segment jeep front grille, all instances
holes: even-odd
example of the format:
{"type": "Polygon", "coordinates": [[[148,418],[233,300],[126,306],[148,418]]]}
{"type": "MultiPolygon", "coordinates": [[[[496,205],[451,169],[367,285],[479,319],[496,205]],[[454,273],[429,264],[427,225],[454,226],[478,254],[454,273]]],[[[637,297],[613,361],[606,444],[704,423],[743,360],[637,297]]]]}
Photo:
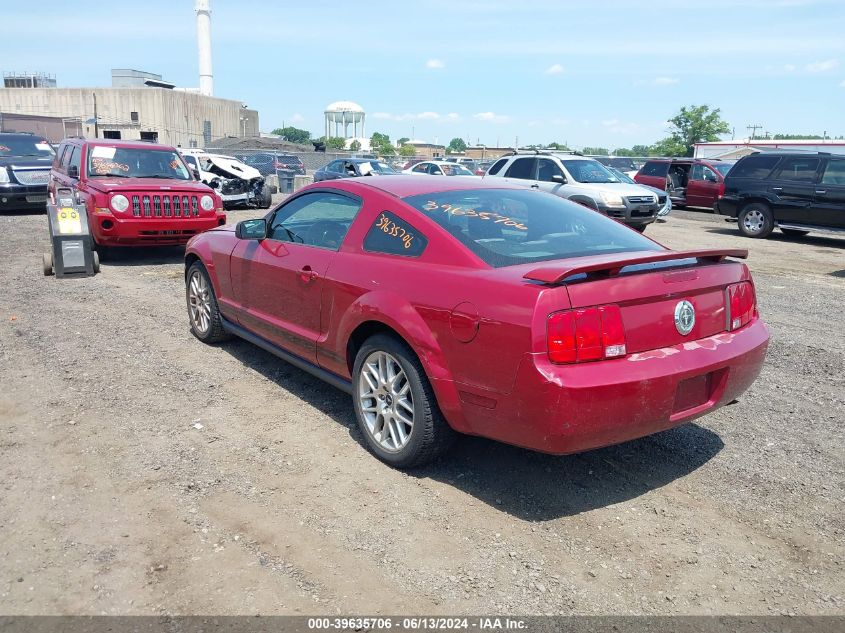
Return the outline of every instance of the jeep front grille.
{"type": "Polygon", "coordinates": [[[149,217],[153,218],[170,217],[187,217],[199,215],[199,196],[192,196],[176,194],[151,195],[147,194],[131,194],[131,205],[133,217],[149,217]]]}

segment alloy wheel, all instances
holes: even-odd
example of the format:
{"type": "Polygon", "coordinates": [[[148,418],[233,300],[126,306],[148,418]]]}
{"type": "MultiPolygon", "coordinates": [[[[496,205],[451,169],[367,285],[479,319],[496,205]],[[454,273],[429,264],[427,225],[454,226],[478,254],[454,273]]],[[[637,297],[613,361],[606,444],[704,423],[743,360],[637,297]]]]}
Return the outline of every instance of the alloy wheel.
{"type": "Polygon", "coordinates": [[[208,332],[211,322],[211,309],[210,292],[208,283],[205,277],[200,271],[196,270],[191,276],[189,283],[189,288],[188,292],[190,315],[191,321],[194,327],[199,333],[204,334],[208,332]]]}
{"type": "Polygon", "coordinates": [[[754,234],[761,232],[763,230],[765,223],[765,218],[762,212],[757,209],[753,209],[746,213],[743,219],[743,224],[747,231],[754,234]]]}
{"type": "Polygon", "coordinates": [[[365,360],[361,369],[358,384],[358,396],[360,408],[368,431],[381,448],[390,452],[396,452],[402,449],[410,439],[414,421],[414,410],[413,397],[410,383],[402,367],[394,356],[384,351],[374,351],[365,360]]]}

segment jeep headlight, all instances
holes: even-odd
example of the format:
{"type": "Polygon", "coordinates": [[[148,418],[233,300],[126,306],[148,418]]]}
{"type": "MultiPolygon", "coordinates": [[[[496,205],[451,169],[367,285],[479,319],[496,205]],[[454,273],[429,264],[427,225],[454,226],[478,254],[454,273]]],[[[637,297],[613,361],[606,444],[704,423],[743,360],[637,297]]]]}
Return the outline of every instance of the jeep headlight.
{"type": "Polygon", "coordinates": [[[9,174],[7,168],[3,167],[0,167],[0,183],[10,183],[10,179],[9,174]]]}
{"type": "Polygon", "coordinates": [[[125,212],[129,207],[129,201],[127,197],[123,195],[119,194],[112,197],[111,201],[111,205],[112,209],[118,212],[125,212]]]}
{"type": "Polygon", "coordinates": [[[604,203],[608,207],[614,207],[619,208],[625,206],[623,197],[619,194],[615,193],[611,193],[601,192],[600,195],[604,203]]]}
{"type": "Polygon", "coordinates": [[[212,210],[214,207],[214,201],[212,197],[204,194],[200,200],[200,205],[203,210],[208,211],[212,210]]]}

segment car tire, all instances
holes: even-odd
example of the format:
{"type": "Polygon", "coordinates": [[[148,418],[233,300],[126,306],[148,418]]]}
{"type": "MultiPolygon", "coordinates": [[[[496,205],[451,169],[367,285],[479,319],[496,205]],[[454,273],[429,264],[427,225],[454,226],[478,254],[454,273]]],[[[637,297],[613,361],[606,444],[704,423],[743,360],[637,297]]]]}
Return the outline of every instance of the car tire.
{"type": "Polygon", "coordinates": [[[765,238],[769,236],[773,230],[774,226],[774,219],[771,210],[765,203],[754,202],[745,205],[741,210],[738,216],[737,221],[738,228],[741,234],[750,238],[765,238]]]}
{"type": "Polygon", "coordinates": [[[810,231],[806,230],[794,229],[781,228],[780,230],[785,236],[790,237],[799,237],[806,236],[810,231]]]}
{"type": "Polygon", "coordinates": [[[367,339],[356,354],[352,376],[353,402],[358,425],[370,452],[387,464],[400,469],[410,468],[430,462],[444,453],[454,442],[456,434],[448,424],[439,409],[432,387],[418,358],[407,344],[393,336],[379,333],[367,339]]]}
{"type": "Polygon", "coordinates": [[[186,299],[190,326],[192,334],[201,341],[207,344],[212,344],[228,340],[230,336],[223,327],[220,313],[213,286],[204,265],[198,261],[190,266],[186,276],[186,299]]]}
{"type": "Polygon", "coordinates": [[[269,187],[266,184],[262,189],[259,199],[258,204],[259,208],[264,209],[268,209],[272,204],[272,195],[269,187]]]}
{"type": "Polygon", "coordinates": [[[42,256],[42,262],[43,272],[45,276],[52,276],[54,273],[53,262],[53,258],[52,253],[46,252],[42,256]]]}
{"type": "Polygon", "coordinates": [[[92,271],[96,274],[100,272],[100,257],[98,252],[94,250],[92,253],[92,271]]]}

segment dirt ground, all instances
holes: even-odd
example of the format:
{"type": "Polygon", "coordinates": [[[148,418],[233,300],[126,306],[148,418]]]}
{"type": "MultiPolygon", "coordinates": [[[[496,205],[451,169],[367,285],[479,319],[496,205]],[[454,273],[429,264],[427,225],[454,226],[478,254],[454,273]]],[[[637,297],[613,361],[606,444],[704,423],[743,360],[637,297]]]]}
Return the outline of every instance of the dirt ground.
{"type": "MultiPolygon", "coordinates": [[[[741,238],[733,227],[708,214],[675,211],[667,223],[651,227],[647,234],[674,248],[748,247],[763,316],[773,330],[770,351],[761,378],[739,402],[684,427],[622,445],[575,456],[551,457],[474,438],[463,438],[445,460],[410,474],[392,470],[365,452],[348,397],[243,341],[204,347],[188,331],[179,248],[119,254],[91,279],[59,280],[41,275],[40,255],[47,245],[46,217],[35,213],[0,216],[0,536],[0,614],[490,614],[845,614],[845,343],[841,322],[845,306],[845,239],[811,236],[798,240],[741,238]]],[[[256,213],[237,212],[230,219],[244,219],[256,213]]]]}

